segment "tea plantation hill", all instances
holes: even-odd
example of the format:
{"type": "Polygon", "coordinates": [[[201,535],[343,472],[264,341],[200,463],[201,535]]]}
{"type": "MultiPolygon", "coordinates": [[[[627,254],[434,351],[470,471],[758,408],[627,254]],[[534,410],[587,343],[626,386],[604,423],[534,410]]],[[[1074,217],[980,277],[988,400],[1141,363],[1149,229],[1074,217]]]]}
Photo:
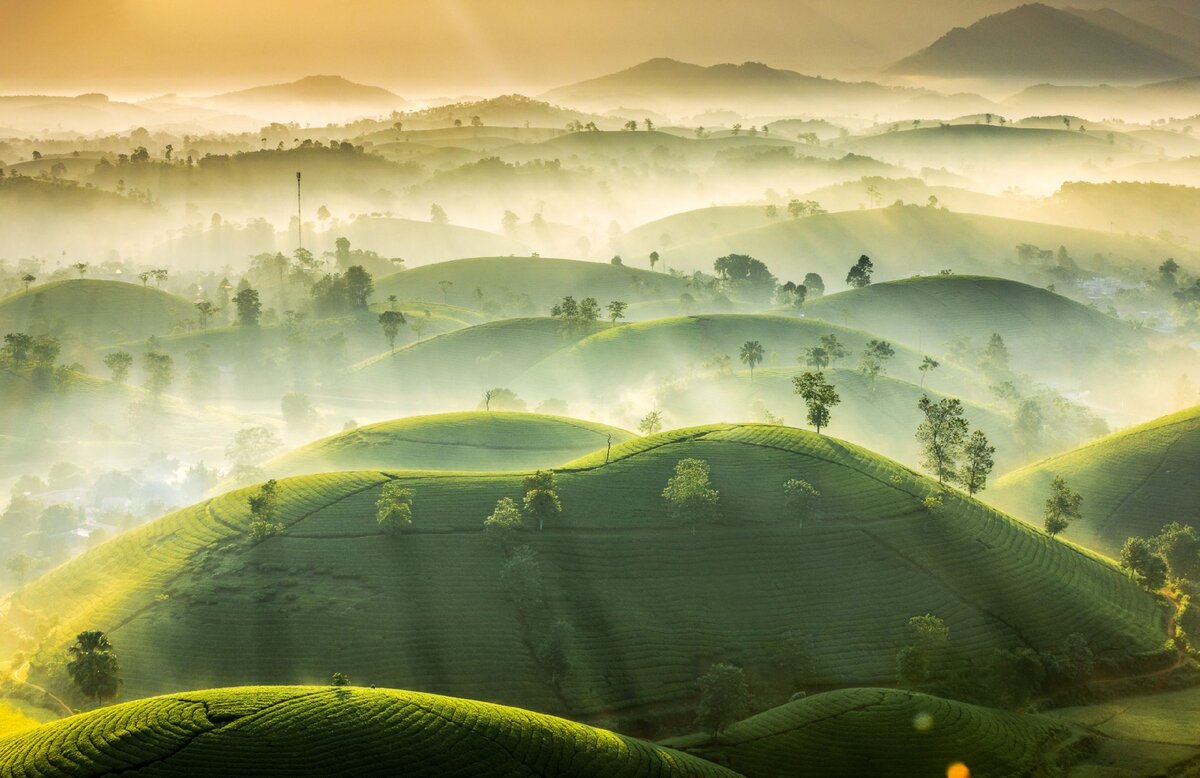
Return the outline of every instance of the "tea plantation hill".
{"type": "Polygon", "coordinates": [[[855,688],[814,695],[768,710],[732,725],[715,738],[698,734],[663,742],[753,778],[783,778],[800,774],[834,778],[943,776],[951,764],[964,763],[975,776],[1059,775],[1080,756],[1084,730],[1043,716],[1012,713],[897,689],[855,688]]]}
{"type": "MultiPolygon", "coordinates": [[[[409,407],[443,409],[453,403],[474,405],[481,402],[484,390],[505,386],[520,373],[557,351],[569,347],[578,339],[607,326],[597,323],[578,332],[565,333],[560,321],[546,317],[506,319],[456,330],[375,355],[355,365],[351,376],[356,393],[362,396],[394,396],[401,391],[409,407]]],[[[541,400],[557,386],[547,382],[525,400],[541,400]]]]}
{"type": "Polygon", "coordinates": [[[1165,339],[1157,333],[1136,330],[1128,323],[1044,289],[1005,279],[975,276],[934,275],[876,284],[824,297],[804,306],[807,316],[875,332],[885,332],[902,343],[921,344],[928,353],[943,354],[952,340],[965,337],[980,359],[992,333],[1001,334],[1010,356],[1012,370],[1031,374],[1036,378],[1054,378],[1076,383],[1085,382],[1095,373],[1106,382],[1112,382],[1110,369],[1117,358],[1125,365],[1155,356],[1149,352],[1151,345],[1162,345],[1165,339]]]}
{"type": "MultiPolygon", "coordinates": [[[[410,269],[463,257],[480,256],[502,256],[527,253],[533,248],[511,238],[486,231],[453,224],[435,224],[431,222],[387,217],[361,216],[339,228],[338,234],[349,238],[354,245],[363,246],[394,247],[410,269]]],[[[386,299],[386,295],[377,295],[375,299],[386,299]]]]}
{"type": "Polygon", "coordinates": [[[544,315],[564,296],[570,295],[578,299],[593,297],[603,306],[613,299],[630,303],[666,300],[674,303],[688,287],[684,280],[662,273],[607,263],[537,257],[486,257],[450,261],[403,271],[376,280],[374,299],[382,300],[392,293],[403,299],[438,301],[475,309],[490,302],[517,315],[544,315]]]}
{"type": "MultiPolygon", "coordinates": [[[[924,417],[918,407],[918,400],[926,394],[936,401],[944,396],[926,387],[885,376],[877,378],[874,384],[857,369],[835,368],[824,370],[826,379],[839,393],[842,402],[834,407],[828,432],[894,459],[915,466],[920,456],[914,432],[924,417]]],[[[807,427],[805,402],[794,393],[793,377],[808,368],[797,365],[792,367],[757,369],[751,382],[748,371],[743,369],[727,375],[704,374],[666,386],[658,393],[657,404],[672,425],[690,425],[710,421],[716,415],[731,421],[761,421],[764,409],[794,425],[807,427]]],[[[968,402],[965,406],[965,416],[972,428],[983,430],[997,449],[996,456],[1000,469],[1025,463],[1022,447],[1016,443],[1013,432],[1013,419],[999,408],[968,402]]],[[[1067,448],[1079,442],[1072,441],[1058,448],[1067,448]]]]}
{"type": "MultiPolygon", "coordinates": [[[[32,632],[52,614],[55,622],[39,653],[56,650],[84,628],[107,631],[122,660],[126,699],[194,685],[321,682],[338,669],[357,682],[473,697],[611,723],[632,734],[654,734],[692,718],[696,677],[712,660],[734,659],[786,699],[792,680],[776,677],[778,643],[797,631],[812,636],[810,687],[892,683],[910,615],[937,613],[952,630],[950,668],[1003,647],[1056,650],[1066,634],[1081,633],[1098,656],[1116,660],[1162,652],[1169,609],[1106,560],[1045,535],[975,501],[947,493],[943,507],[926,511],[921,502],[938,489],[935,483],[857,446],[784,426],[713,425],[638,438],[566,465],[557,471],[563,513],[542,531],[524,530],[518,538],[537,554],[544,603],[531,620],[565,618],[574,628],[568,669],[557,686],[530,652],[530,636],[500,581],[504,552],[480,531],[500,497],[522,497],[522,473],[364,471],[298,477],[279,481],[278,534],[253,542],[245,488],[173,513],[100,546],[23,587],[7,610],[10,630],[32,632]],[[669,518],[660,493],[678,460],[696,456],[710,462],[724,520],[692,531],[669,518]],[[397,537],[384,537],[377,526],[375,502],[390,481],[414,489],[414,526],[397,537]],[[823,495],[802,522],[786,513],[782,486],[790,478],[805,478],[823,495]]],[[[7,638],[0,654],[39,652],[35,641],[7,638]]],[[[35,673],[31,681],[54,688],[60,681],[35,673]]]]}
{"type": "Polygon", "coordinates": [[[588,421],[541,414],[481,411],[412,417],[368,425],[328,437],[281,455],[262,465],[268,476],[277,477],[342,470],[386,468],[420,470],[506,471],[553,467],[612,443],[617,444],[634,437],[632,432],[588,421]]]}
{"type": "MultiPolygon", "coordinates": [[[[871,333],[808,317],[757,314],[716,314],[663,318],[604,329],[554,352],[520,374],[511,385],[519,394],[553,384],[560,398],[569,401],[576,397],[610,398],[632,386],[645,386],[648,382],[676,380],[718,370],[712,360],[723,356],[730,358],[729,368],[740,368],[739,351],[744,342],[757,339],[765,349],[765,358],[760,368],[792,369],[794,375],[809,369],[796,359],[803,356],[805,348],[818,346],[821,338],[833,333],[850,354],[838,364],[843,367],[856,367],[868,341],[896,331],[885,327],[871,333]]],[[[925,380],[930,387],[962,397],[990,401],[984,377],[947,362],[925,380]]],[[[888,374],[913,383],[920,381],[919,366],[924,355],[892,339],[897,355],[887,365],[888,374]]]]}
{"type": "Polygon", "coordinates": [[[1200,407],[1194,407],[1118,432],[1095,442],[1027,466],[998,479],[986,500],[1033,524],[1041,526],[1043,508],[1053,477],[1063,477],[1072,489],[1083,495],[1082,520],[1073,523],[1064,534],[1071,540],[1110,555],[1117,555],[1129,536],[1155,536],[1163,525],[1176,521],[1200,526],[1200,407]]]}
{"type": "Polygon", "coordinates": [[[316,686],[312,687],[242,687],[180,693],[102,708],[14,735],[0,735],[0,774],[17,778],[67,775],[83,778],[135,773],[141,776],[280,776],[324,778],[335,775],[443,777],[557,775],[640,778],[734,778],[737,774],[681,752],[551,716],[468,700],[398,690],[316,686]]]}
{"type": "Polygon", "coordinates": [[[659,251],[666,266],[688,272],[695,270],[711,272],[713,259],[732,253],[751,255],[767,264],[771,271],[782,279],[801,282],[808,271],[821,274],[829,291],[841,288],[849,266],[863,253],[875,259],[877,281],[906,277],[916,273],[932,274],[948,268],[961,273],[984,273],[1040,281],[1046,268],[1026,267],[1016,264],[1015,247],[1025,242],[1052,251],[1063,245],[1079,264],[1094,270],[1119,269],[1130,264],[1151,272],[1169,255],[1183,263],[1200,261],[1197,251],[1158,240],[1035,222],[956,212],[907,204],[871,210],[851,210],[791,220],[784,212],[779,218],[756,228],[737,230],[738,222],[731,220],[734,230],[711,236],[713,216],[705,210],[669,217],[670,225],[654,221],[630,231],[620,238],[621,254],[627,261],[641,266],[650,251],[659,251]],[[663,234],[671,236],[670,245],[664,245],[663,234]],[[696,213],[694,221],[684,218],[696,213]]]}
{"type": "Polygon", "coordinates": [[[35,286],[0,300],[0,332],[23,332],[54,334],[68,349],[73,342],[96,345],[168,335],[176,323],[195,321],[196,311],[191,302],[153,287],[139,284],[86,278],[57,281],[35,286]]]}

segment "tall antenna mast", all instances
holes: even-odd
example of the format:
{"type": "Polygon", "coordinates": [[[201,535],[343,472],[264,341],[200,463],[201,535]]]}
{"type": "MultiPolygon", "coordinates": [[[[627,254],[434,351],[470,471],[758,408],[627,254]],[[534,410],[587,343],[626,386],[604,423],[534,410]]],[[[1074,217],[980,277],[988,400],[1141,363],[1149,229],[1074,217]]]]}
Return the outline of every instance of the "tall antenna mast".
{"type": "Polygon", "coordinates": [[[298,222],[297,226],[298,248],[302,250],[302,221],[301,198],[301,171],[296,171],[297,195],[297,208],[298,222]]]}

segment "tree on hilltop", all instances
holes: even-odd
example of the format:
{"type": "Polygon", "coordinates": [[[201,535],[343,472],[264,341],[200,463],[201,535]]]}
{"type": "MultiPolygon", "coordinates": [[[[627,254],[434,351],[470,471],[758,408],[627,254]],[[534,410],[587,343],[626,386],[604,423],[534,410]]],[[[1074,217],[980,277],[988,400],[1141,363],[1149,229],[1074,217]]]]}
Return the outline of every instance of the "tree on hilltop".
{"type": "Polygon", "coordinates": [[[874,268],[872,260],[867,255],[862,255],[856,263],[850,269],[846,278],[846,284],[853,288],[863,288],[872,284],[872,275],[874,268]]]}
{"type": "Polygon", "coordinates": [[[794,393],[802,397],[806,404],[808,412],[808,423],[816,427],[816,431],[819,435],[822,428],[829,425],[831,418],[830,409],[840,403],[840,397],[835,388],[825,380],[823,373],[819,372],[808,372],[793,378],[794,393]]]}

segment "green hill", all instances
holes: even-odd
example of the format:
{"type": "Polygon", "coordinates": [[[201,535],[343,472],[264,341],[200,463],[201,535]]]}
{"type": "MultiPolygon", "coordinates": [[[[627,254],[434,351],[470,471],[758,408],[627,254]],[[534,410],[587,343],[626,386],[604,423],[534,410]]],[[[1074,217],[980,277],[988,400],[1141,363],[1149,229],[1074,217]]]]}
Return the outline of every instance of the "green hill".
{"type": "Polygon", "coordinates": [[[947,768],[954,763],[966,764],[973,776],[1059,775],[1073,755],[1069,750],[1083,734],[1081,730],[1041,716],[1011,713],[897,689],[855,688],[810,696],[769,710],[732,725],[714,739],[702,734],[672,740],[667,743],[752,778],[781,778],[797,775],[797,766],[803,766],[804,774],[834,778],[936,776],[948,775],[947,768]]]}
{"type": "Polygon", "coordinates": [[[642,778],[736,775],[695,757],[648,743],[550,716],[468,700],[386,689],[302,687],[247,687],[188,692],[103,708],[11,736],[0,735],[0,773],[7,776],[70,775],[82,778],[135,772],[144,776],[360,776],[505,776],[558,775],[642,778]]]}
{"type": "MultiPolygon", "coordinates": [[[[724,356],[730,360],[730,367],[739,367],[739,349],[748,340],[758,340],[766,350],[762,368],[792,369],[796,375],[806,369],[796,360],[806,348],[816,346],[820,338],[833,333],[850,354],[840,365],[855,368],[868,340],[879,336],[809,317],[739,314],[717,314],[666,318],[607,328],[553,353],[521,374],[513,383],[518,392],[552,384],[559,397],[570,402],[574,398],[613,398],[635,386],[654,390],[657,383],[677,381],[717,371],[714,360],[724,356]]],[[[934,388],[969,397],[986,391],[974,374],[948,364],[930,375],[927,383],[934,388]]],[[[896,357],[888,367],[888,374],[910,382],[919,382],[922,355],[896,342],[896,357]]],[[[718,419],[722,409],[716,407],[707,421],[718,419]]],[[[892,332],[894,328],[882,327],[877,332],[892,332]]]]}
{"type": "MultiPolygon", "coordinates": [[[[873,386],[868,378],[855,369],[825,369],[826,378],[837,390],[842,402],[833,409],[829,433],[915,467],[919,459],[915,431],[923,417],[917,403],[924,394],[938,400],[945,395],[925,387],[886,376],[878,378],[873,386]]],[[[752,383],[745,369],[726,375],[704,374],[666,386],[658,394],[656,403],[674,426],[708,423],[716,416],[728,421],[761,421],[765,410],[796,426],[806,426],[806,408],[802,399],[794,393],[793,377],[808,369],[797,364],[789,368],[757,369],[752,383]]],[[[1000,409],[967,401],[965,405],[965,417],[973,429],[982,429],[997,448],[996,458],[1001,469],[1025,463],[1021,448],[1014,440],[1013,419],[1000,409]]],[[[1058,447],[1064,448],[1079,443],[1076,439],[1058,447]]]]}
{"type": "MultiPolygon", "coordinates": [[[[122,660],[125,697],[136,698],[196,684],[321,682],[335,668],[363,684],[422,689],[614,722],[620,730],[649,735],[693,716],[696,675],[717,658],[736,660],[785,696],[793,681],[778,668],[778,645],[796,631],[811,637],[809,686],[892,683],[909,616],[935,612],[952,630],[951,670],[999,647],[1055,648],[1066,634],[1080,632],[1099,657],[1117,660],[1162,649],[1169,610],[1109,562],[1029,528],[979,503],[950,493],[933,512],[922,506],[937,485],[870,452],[829,437],[770,425],[715,425],[638,438],[568,464],[557,471],[563,512],[542,531],[522,530],[517,541],[536,552],[542,604],[524,618],[499,581],[506,554],[480,530],[499,498],[522,496],[522,474],[370,471],[303,476],[279,481],[278,533],[256,542],[249,533],[248,489],[224,494],[131,531],[30,582],[11,599],[8,633],[33,633],[54,622],[44,641],[1,639],[0,652],[27,651],[42,660],[84,628],[106,630],[122,660]],[[678,460],[699,456],[710,464],[724,520],[691,532],[668,514],[660,494],[678,460]],[[414,490],[414,527],[395,538],[380,534],[374,506],[384,485],[394,481],[414,490]],[[533,652],[541,623],[558,619],[572,624],[568,668],[557,684],[533,652]],[[823,495],[801,523],[785,513],[782,484],[803,477],[823,495]]],[[[31,681],[67,693],[62,677],[35,671],[31,681]]]]}
{"type": "Polygon", "coordinates": [[[838,212],[798,219],[781,218],[763,227],[710,237],[699,227],[700,240],[692,240],[689,233],[668,232],[670,246],[660,239],[665,231],[652,225],[629,232],[620,242],[622,257],[636,257],[638,264],[651,250],[658,250],[668,268],[711,272],[714,259],[731,253],[748,254],[765,263],[780,278],[801,282],[808,271],[821,274],[829,290],[841,289],[848,269],[862,253],[874,259],[877,281],[950,270],[965,273],[982,273],[1032,278],[1046,269],[1016,264],[1016,247],[1023,243],[1054,250],[1063,245],[1079,263],[1100,270],[1132,264],[1148,269],[1156,268],[1164,256],[1188,257],[1190,261],[1200,260],[1195,251],[1156,240],[1067,227],[908,205],[871,210],[838,212]]]}
{"type": "Polygon", "coordinates": [[[568,294],[579,299],[593,296],[603,305],[614,299],[629,302],[669,299],[675,301],[686,288],[683,281],[664,274],[606,263],[534,257],[491,257],[458,260],[412,269],[376,281],[375,299],[384,299],[392,293],[404,299],[427,299],[472,308],[492,303],[514,315],[547,315],[552,305],[568,294]]]}
{"type": "Polygon", "coordinates": [[[369,425],[328,437],[282,455],[265,464],[264,468],[271,477],[338,470],[387,468],[421,470],[473,470],[486,471],[523,470],[552,467],[606,446],[610,442],[619,443],[632,437],[632,433],[609,426],[581,420],[537,414],[480,411],[413,417],[369,425]]]}
{"type": "MultiPolygon", "coordinates": [[[[391,353],[385,351],[356,365],[353,378],[361,395],[394,395],[399,391],[416,407],[446,408],[450,403],[469,403],[471,407],[481,401],[482,392],[490,388],[506,385],[520,373],[556,351],[568,347],[586,332],[570,335],[564,333],[560,321],[549,318],[517,318],[487,323],[453,331],[410,344],[391,353]]],[[[545,399],[542,391],[550,391],[549,385],[537,395],[523,398],[527,400],[545,399]]]]}
{"type": "Polygon", "coordinates": [[[1024,467],[999,479],[986,499],[1039,526],[1051,479],[1058,475],[1083,496],[1082,520],[1070,525],[1065,537],[1114,556],[1127,537],[1156,535],[1163,525],[1176,521],[1200,526],[1200,484],[1194,476],[1200,469],[1200,406],[1124,430],[1085,446],[1024,467]]]}
{"type": "Polygon", "coordinates": [[[1095,371],[1106,381],[1111,379],[1110,369],[1118,359],[1129,365],[1151,356],[1148,346],[1161,340],[1157,333],[1135,330],[1130,324],[1049,291],[1007,279],[956,275],[934,275],[878,284],[825,297],[805,305],[805,315],[872,332],[886,332],[900,342],[917,345],[933,354],[945,354],[949,343],[962,337],[969,341],[969,349],[981,359],[991,334],[1000,334],[1008,350],[1013,370],[1083,382],[1095,371]]]}
{"type": "MultiPolygon", "coordinates": [[[[523,244],[510,238],[482,230],[451,224],[435,224],[431,222],[405,219],[361,216],[339,229],[338,234],[349,238],[354,245],[375,247],[389,256],[402,257],[409,268],[470,256],[506,255],[512,253],[527,253],[530,249],[523,244]]],[[[378,287],[374,299],[383,300],[390,292],[382,292],[378,287]]]]}
{"type": "Polygon", "coordinates": [[[66,341],[75,340],[90,344],[101,344],[168,335],[174,325],[182,321],[194,321],[197,315],[193,305],[188,301],[154,288],[132,283],[86,279],[73,279],[42,284],[0,300],[0,332],[20,331],[53,334],[66,341]]]}

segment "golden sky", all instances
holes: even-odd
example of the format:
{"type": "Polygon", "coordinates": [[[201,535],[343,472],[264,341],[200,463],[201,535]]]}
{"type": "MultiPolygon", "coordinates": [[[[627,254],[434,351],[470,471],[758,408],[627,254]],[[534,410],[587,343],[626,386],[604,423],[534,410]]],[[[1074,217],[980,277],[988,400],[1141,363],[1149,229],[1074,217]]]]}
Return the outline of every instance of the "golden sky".
{"type": "Polygon", "coordinates": [[[169,92],[208,93],[291,80],[310,74],[334,74],[386,87],[406,96],[541,90],[625,67],[658,55],[702,63],[755,60],[823,75],[863,74],[929,43],[953,24],[966,24],[1015,0],[585,0],[132,0],[0,0],[0,27],[5,33],[0,49],[0,93],[101,91],[121,97],[169,92]]]}

